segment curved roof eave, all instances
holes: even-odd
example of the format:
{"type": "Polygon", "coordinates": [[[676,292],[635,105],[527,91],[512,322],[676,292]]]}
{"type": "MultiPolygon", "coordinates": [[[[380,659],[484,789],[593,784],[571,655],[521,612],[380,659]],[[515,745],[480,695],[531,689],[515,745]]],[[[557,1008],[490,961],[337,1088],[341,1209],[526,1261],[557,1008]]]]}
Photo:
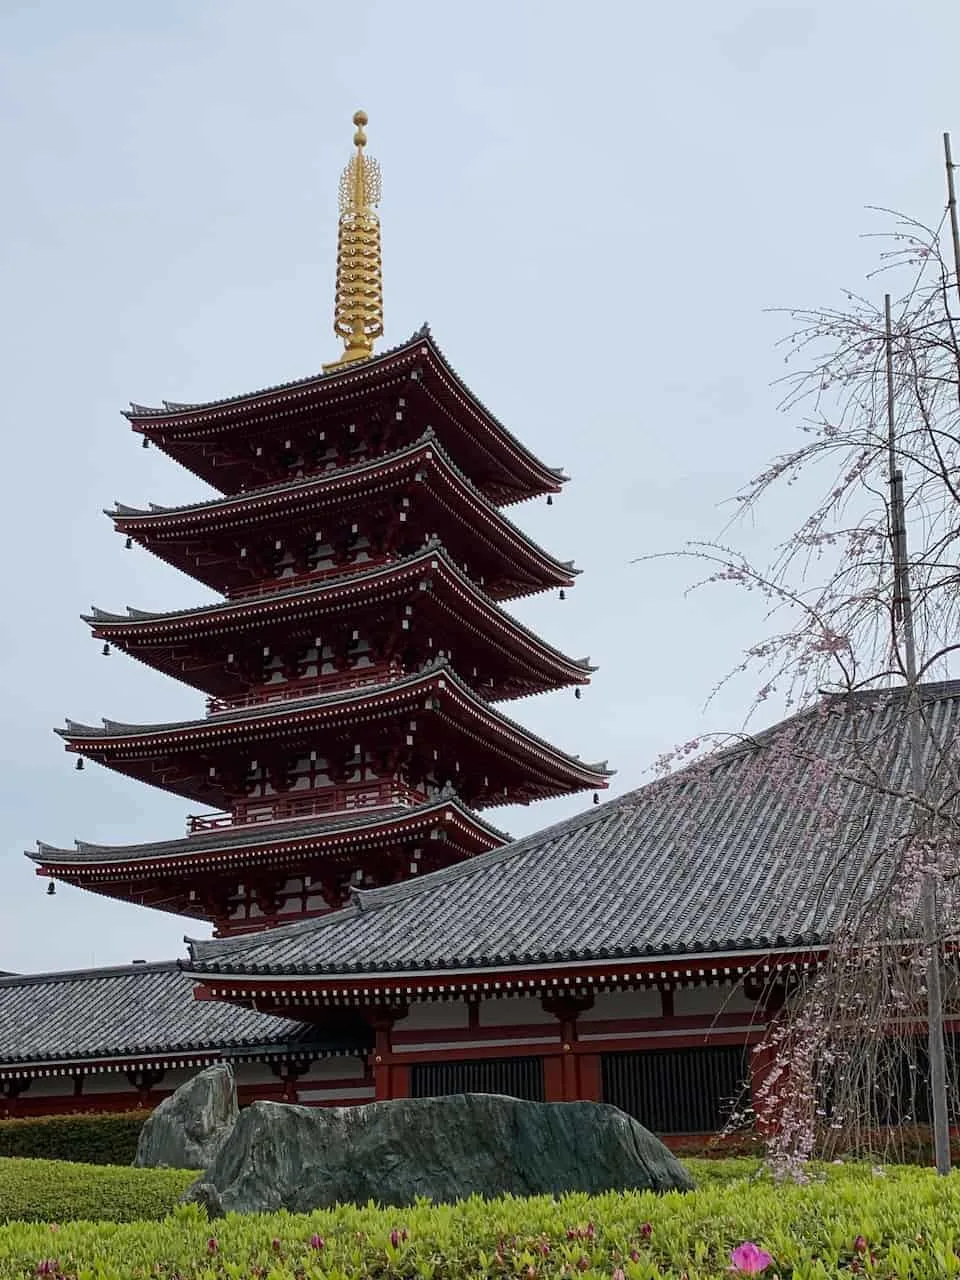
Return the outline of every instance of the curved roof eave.
{"type": "Polygon", "coordinates": [[[548,466],[527,448],[478,398],[464,382],[442,351],[426,324],[409,339],[367,360],[350,366],[263,388],[256,391],[218,400],[188,404],[165,401],[158,408],[131,403],[130,409],[121,412],[131,424],[139,424],[142,430],[156,424],[175,426],[191,419],[201,421],[206,416],[254,405],[262,399],[350,382],[360,376],[368,376],[381,367],[388,366],[403,354],[425,344],[440,368],[452,381],[457,389],[479,417],[487,422],[492,433],[500,435],[532,472],[538,472],[558,487],[569,479],[561,469],[548,466]]]}

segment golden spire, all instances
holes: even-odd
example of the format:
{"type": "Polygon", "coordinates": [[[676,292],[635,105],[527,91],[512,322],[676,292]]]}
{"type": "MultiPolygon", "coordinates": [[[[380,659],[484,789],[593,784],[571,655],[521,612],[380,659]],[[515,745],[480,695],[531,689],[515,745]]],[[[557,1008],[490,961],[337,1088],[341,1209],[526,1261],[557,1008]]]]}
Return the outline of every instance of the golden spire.
{"type": "Polygon", "coordinates": [[[353,115],[355,152],[341,175],[339,193],[339,221],[334,330],[344,341],[346,350],[339,360],[324,366],[325,371],[367,358],[373,354],[373,342],[383,334],[383,310],[379,219],[373,208],[379,203],[381,192],[380,170],[376,161],[365,154],[367,114],[361,110],[353,115]]]}

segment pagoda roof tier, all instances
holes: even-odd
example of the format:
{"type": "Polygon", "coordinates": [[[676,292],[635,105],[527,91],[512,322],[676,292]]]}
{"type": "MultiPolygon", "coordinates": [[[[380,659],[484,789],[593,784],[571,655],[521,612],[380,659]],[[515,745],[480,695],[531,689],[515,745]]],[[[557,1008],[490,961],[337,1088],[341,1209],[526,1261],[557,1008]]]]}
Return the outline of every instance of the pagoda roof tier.
{"type": "Polygon", "coordinates": [[[104,720],[102,727],[70,722],[56,732],[67,741],[68,750],[192,800],[222,808],[229,806],[232,795],[219,771],[241,752],[322,748],[324,740],[336,744],[347,730],[355,739],[372,732],[371,744],[382,744],[393,727],[401,749],[411,757],[421,751],[441,753],[465,765],[461,776],[474,793],[467,801],[475,808],[522,802],[606,786],[610,773],[604,764],[588,764],[557,749],[507,717],[468,688],[445,659],[429,664],[420,672],[377,685],[331,692],[282,704],[236,709],[194,721],[140,725],[104,720]]]}
{"type": "MultiPolygon", "coordinates": [[[[154,613],[131,609],[122,615],[95,609],[84,618],[97,638],[108,641],[142,662],[218,698],[242,697],[247,687],[238,664],[228,665],[226,658],[247,643],[257,647],[276,638],[289,642],[314,636],[320,628],[343,617],[352,622],[366,615],[390,618],[390,610],[411,606],[415,626],[422,616],[437,649],[481,661],[483,674],[494,682],[483,690],[491,702],[567,686],[587,684],[593,668],[587,659],[571,659],[549,645],[505,611],[466,575],[442,546],[433,542],[418,552],[388,564],[242,599],[177,611],[154,613]]],[[[472,687],[463,661],[453,664],[472,687]]],[[[282,696],[282,689],[269,688],[273,697],[282,696]]]]}
{"type": "Polygon", "coordinates": [[[328,522],[328,532],[348,526],[350,512],[369,518],[378,502],[383,508],[374,522],[381,526],[392,522],[408,542],[438,536],[457,559],[469,562],[471,576],[482,579],[487,593],[500,600],[571,585],[577,572],[572,562],[556,560],[509,520],[479,491],[451,460],[431,431],[418,440],[391,454],[240,494],[174,508],[152,505],[146,510],[118,504],[107,513],[120,531],[175,567],[214,589],[228,594],[260,586],[269,573],[257,556],[240,556],[241,544],[272,546],[281,528],[291,539],[314,540],[318,518],[328,522]]]}
{"type": "Polygon", "coordinates": [[[165,401],[158,408],[133,404],[125,414],[135,430],[222,493],[235,493],[283,474],[285,448],[273,462],[264,442],[274,435],[278,446],[338,420],[349,421],[366,407],[381,403],[395,417],[399,397],[406,402],[403,412],[434,428],[451,454],[490,499],[502,505],[558,490],[567,477],[539,460],[491,414],[458,377],[425,326],[402,345],[369,360],[231,398],[203,403],[184,404],[165,401]]]}
{"type": "Polygon", "coordinates": [[[422,870],[430,870],[502,846],[510,837],[472,813],[454,795],[412,806],[396,805],[275,822],[251,822],[203,830],[183,838],[137,845],[115,846],[79,842],[70,850],[39,843],[37,851],[26,851],[26,856],[38,865],[36,873],[122,900],[200,919],[210,918],[201,895],[190,891],[206,882],[267,873],[310,873],[316,881],[354,869],[357,856],[387,845],[423,843],[422,870]]]}

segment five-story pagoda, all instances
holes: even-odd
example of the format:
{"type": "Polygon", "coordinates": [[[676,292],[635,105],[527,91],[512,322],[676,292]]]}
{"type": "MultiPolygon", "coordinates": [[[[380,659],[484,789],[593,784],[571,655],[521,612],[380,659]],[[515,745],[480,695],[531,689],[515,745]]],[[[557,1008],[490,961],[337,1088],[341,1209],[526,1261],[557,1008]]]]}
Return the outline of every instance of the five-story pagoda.
{"type": "Polygon", "coordinates": [[[213,403],[133,406],[126,416],[136,432],[218,490],[213,500],[178,508],[118,506],[108,513],[121,534],[224,596],[221,603],[169,613],[93,611],[87,620],[96,638],[207,694],[205,719],[152,725],[68,723],[60,733],[82,769],[84,757],[216,810],[189,818],[186,838],[136,846],[38,847],[38,873],[129,901],[211,921],[222,936],[336,910],[354,885],[380,885],[464,859],[507,840],[476,811],[605,786],[608,773],[544,742],[496,709],[495,704],[536,692],[587,683],[591,667],[548,646],[501,607],[501,601],[572,585],[576,571],[534,544],[501,511],[512,503],[558,491],[564,478],[528,452],[463,385],[425,329],[383,356],[372,353],[383,328],[377,166],[364,152],[366,116],[357,112],[354,153],[341,179],[335,329],[346,347],[339,361],[301,381],[213,403]]]}

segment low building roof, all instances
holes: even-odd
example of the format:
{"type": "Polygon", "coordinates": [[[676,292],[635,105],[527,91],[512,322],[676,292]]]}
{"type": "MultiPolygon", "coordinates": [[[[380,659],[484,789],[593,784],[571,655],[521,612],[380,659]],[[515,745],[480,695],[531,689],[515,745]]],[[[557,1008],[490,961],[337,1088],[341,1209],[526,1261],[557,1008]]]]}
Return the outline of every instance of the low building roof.
{"type": "Polygon", "coordinates": [[[357,1047],[341,1037],[322,1041],[304,1023],[194,998],[194,984],[175,961],[0,978],[0,1075],[15,1067],[60,1067],[65,1071],[96,1062],[122,1069],[125,1064],[147,1059],[158,1062],[191,1054],[225,1056],[247,1050],[291,1052],[301,1049],[330,1052],[355,1052],[357,1047]]]}
{"type": "MultiPolygon", "coordinates": [[[[230,940],[190,941],[189,970],[196,974],[306,976],[421,974],[804,948],[820,945],[832,935],[848,905],[875,889],[885,873],[884,854],[899,831],[908,829],[908,736],[900,692],[891,691],[823,703],[664,779],[503,848],[404,884],[354,893],[351,906],[324,918],[276,929],[265,935],[230,940]]],[[[923,712],[928,766],[945,767],[944,794],[952,793],[960,717],[960,682],[924,688],[923,712]]]]}

